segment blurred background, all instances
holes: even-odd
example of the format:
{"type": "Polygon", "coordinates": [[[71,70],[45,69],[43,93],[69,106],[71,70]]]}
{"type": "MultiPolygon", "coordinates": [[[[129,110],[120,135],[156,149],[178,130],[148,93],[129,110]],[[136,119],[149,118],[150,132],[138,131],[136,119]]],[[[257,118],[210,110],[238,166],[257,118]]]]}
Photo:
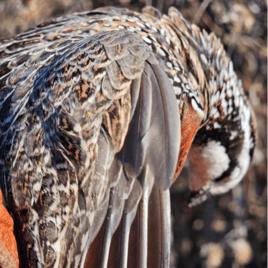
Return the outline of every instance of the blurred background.
{"type": "Polygon", "coordinates": [[[209,32],[213,31],[222,41],[229,56],[234,61],[234,67],[248,95],[257,117],[258,145],[251,168],[241,184],[232,191],[222,196],[214,197],[203,204],[191,209],[186,206],[189,195],[187,179],[187,163],[178,180],[171,189],[173,224],[174,239],[173,244],[172,267],[184,267],[188,268],[201,267],[213,268],[220,267],[236,268],[243,267],[267,267],[267,3],[263,0],[219,0],[215,1],[209,0],[169,0],[165,1],[141,0],[117,0],[113,1],[105,0],[0,0],[0,39],[7,39],[44,21],[59,16],[110,5],[127,7],[133,10],[139,11],[146,5],[153,5],[165,13],[171,5],[177,7],[189,21],[205,29],[209,32]]]}

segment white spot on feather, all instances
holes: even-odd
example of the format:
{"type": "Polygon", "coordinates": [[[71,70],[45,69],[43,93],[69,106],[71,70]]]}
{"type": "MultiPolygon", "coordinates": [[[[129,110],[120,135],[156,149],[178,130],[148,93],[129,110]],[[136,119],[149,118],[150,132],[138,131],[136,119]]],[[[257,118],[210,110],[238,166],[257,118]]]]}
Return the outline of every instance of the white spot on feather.
{"type": "Polygon", "coordinates": [[[150,29],[151,29],[151,25],[147,22],[144,24],[150,29]]]}
{"type": "Polygon", "coordinates": [[[142,37],[145,42],[151,44],[152,42],[148,37],[144,36],[142,37]]]}
{"type": "Polygon", "coordinates": [[[218,129],[221,128],[220,124],[217,122],[215,122],[213,126],[214,129],[218,129]]]}
{"type": "Polygon", "coordinates": [[[197,111],[197,112],[200,116],[202,119],[204,116],[204,111],[201,109],[199,107],[195,98],[191,98],[191,103],[194,110],[197,111]]]}
{"type": "Polygon", "coordinates": [[[167,62],[166,65],[168,68],[172,69],[173,67],[173,66],[171,62],[167,62]]]}
{"type": "Polygon", "coordinates": [[[230,135],[230,140],[232,140],[237,136],[238,132],[236,131],[230,131],[231,137],[230,135]]]}
{"type": "Polygon", "coordinates": [[[127,30],[131,32],[136,32],[135,28],[131,27],[127,28],[127,30]]]}
{"type": "Polygon", "coordinates": [[[137,21],[136,23],[142,28],[145,28],[144,24],[140,22],[137,21]]]}
{"type": "Polygon", "coordinates": [[[128,21],[129,22],[135,23],[136,21],[134,19],[130,18],[127,19],[128,21]]]}
{"type": "Polygon", "coordinates": [[[181,87],[178,87],[177,86],[173,87],[174,89],[174,91],[176,95],[180,95],[181,93],[181,87]]]}
{"type": "Polygon", "coordinates": [[[200,57],[204,64],[208,64],[207,58],[206,58],[204,54],[201,54],[200,57]]]}
{"type": "Polygon", "coordinates": [[[159,47],[156,47],[156,51],[159,55],[163,56],[167,56],[166,55],[163,49],[159,47]]]}
{"type": "Polygon", "coordinates": [[[166,36],[165,39],[169,46],[171,44],[170,40],[168,36],[166,36]]]}
{"type": "Polygon", "coordinates": [[[176,74],[174,78],[174,81],[178,83],[182,82],[181,81],[181,80],[177,74],[176,74]]]}

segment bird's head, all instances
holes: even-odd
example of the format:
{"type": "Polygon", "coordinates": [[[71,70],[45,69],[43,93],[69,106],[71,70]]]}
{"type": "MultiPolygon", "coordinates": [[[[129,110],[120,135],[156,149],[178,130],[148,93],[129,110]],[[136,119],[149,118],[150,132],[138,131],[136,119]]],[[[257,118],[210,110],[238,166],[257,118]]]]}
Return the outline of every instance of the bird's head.
{"type": "Polygon", "coordinates": [[[185,61],[187,68],[188,82],[191,90],[184,90],[187,101],[180,102],[183,106],[181,110],[181,140],[180,153],[175,178],[179,175],[187,156],[190,162],[189,167],[189,185],[191,192],[189,205],[196,205],[206,200],[209,195],[215,195],[225,193],[237,185],[245,175],[250,165],[256,141],[255,119],[253,111],[248,101],[241,83],[234,70],[232,62],[226,53],[220,40],[213,33],[209,34],[205,31],[201,31],[196,25],[188,23],[177,9],[169,8],[169,17],[176,26],[176,32],[180,37],[184,51],[185,61]]]}
{"type": "Polygon", "coordinates": [[[189,206],[197,205],[204,201],[211,195],[216,195],[225,193],[236,186],[243,178],[249,168],[252,158],[254,149],[256,145],[256,137],[255,116],[242,89],[241,82],[236,80],[237,84],[232,90],[228,89],[228,81],[223,87],[221,94],[217,94],[218,97],[214,98],[209,114],[207,123],[198,131],[196,135],[188,155],[189,159],[189,185],[191,192],[189,206]]]}

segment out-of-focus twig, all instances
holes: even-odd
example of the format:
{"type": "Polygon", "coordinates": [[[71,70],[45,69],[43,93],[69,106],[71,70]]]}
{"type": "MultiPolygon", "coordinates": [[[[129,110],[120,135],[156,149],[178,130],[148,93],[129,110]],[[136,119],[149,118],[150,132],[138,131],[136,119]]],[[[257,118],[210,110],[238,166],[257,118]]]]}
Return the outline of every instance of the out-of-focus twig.
{"type": "Polygon", "coordinates": [[[197,12],[194,17],[192,22],[195,24],[198,24],[203,14],[208,6],[212,1],[213,0],[205,0],[200,6],[197,12]]]}

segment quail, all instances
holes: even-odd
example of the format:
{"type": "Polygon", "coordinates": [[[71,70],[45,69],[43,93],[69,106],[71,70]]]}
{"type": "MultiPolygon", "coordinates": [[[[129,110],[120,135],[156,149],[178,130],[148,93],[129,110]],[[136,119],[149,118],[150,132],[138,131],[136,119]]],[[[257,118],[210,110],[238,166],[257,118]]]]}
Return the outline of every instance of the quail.
{"type": "Polygon", "coordinates": [[[209,34],[186,21],[178,10],[172,7],[165,16],[152,7],[145,7],[141,13],[124,9],[108,7],[51,20],[0,44],[0,183],[5,205],[14,221],[14,231],[18,246],[20,267],[40,268],[81,267],[169,267],[171,230],[169,188],[179,175],[187,157],[189,158],[189,187],[191,191],[189,206],[200,204],[210,196],[225,193],[239,183],[249,168],[256,141],[255,121],[253,112],[233,68],[233,64],[226,54],[220,41],[213,33],[209,34]]]}

